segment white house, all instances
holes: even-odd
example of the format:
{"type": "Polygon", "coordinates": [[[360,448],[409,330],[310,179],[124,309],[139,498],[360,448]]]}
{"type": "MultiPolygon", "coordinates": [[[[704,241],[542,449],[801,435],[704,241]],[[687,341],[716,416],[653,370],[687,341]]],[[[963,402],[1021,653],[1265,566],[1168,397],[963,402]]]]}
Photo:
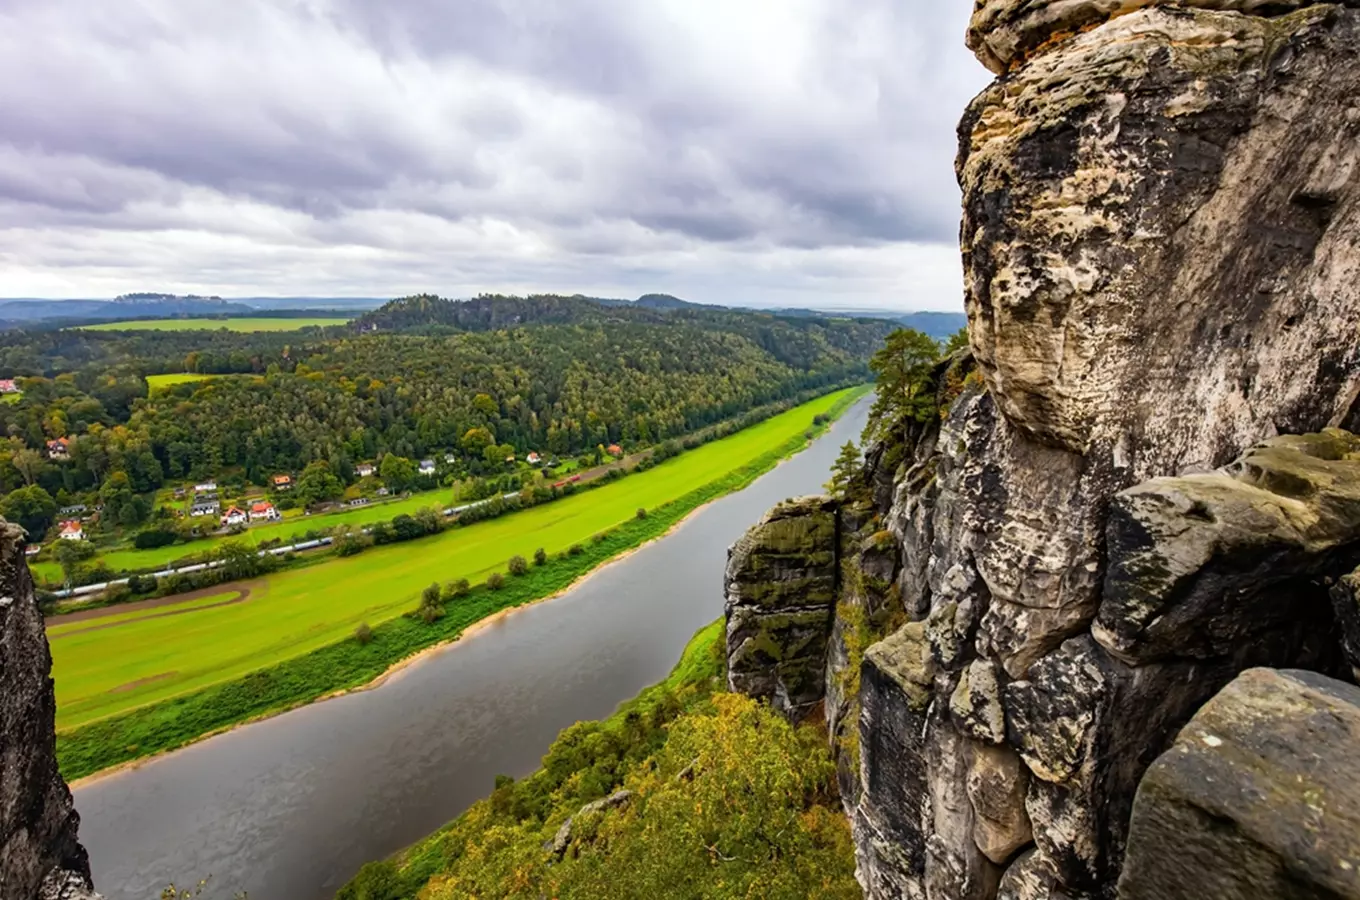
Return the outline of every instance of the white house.
{"type": "Polygon", "coordinates": [[[272,480],[273,488],[277,491],[284,491],[291,490],[292,486],[292,480],[290,475],[284,474],[274,475],[272,480]]]}
{"type": "Polygon", "coordinates": [[[214,516],[219,514],[220,510],[220,502],[214,499],[209,500],[200,498],[195,501],[191,507],[190,512],[191,517],[214,516]]]}
{"type": "Polygon", "coordinates": [[[419,462],[419,474],[424,475],[432,475],[435,473],[436,469],[435,463],[433,459],[425,459],[419,462]]]}
{"type": "Polygon", "coordinates": [[[356,476],[361,478],[370,477],[375,474],[375,469],[374,465],[367,463],[363,463],[356,466],[355,471],[356,476]]]}
{"type": "Polygon", "coordinates": [[[242,510],[237,507],[233,506],[221,517],[221,523],[227,526],[231,526],[245,524],[248,520],[247,514],[242,510]]]}
{"type": "Polygon", "coordinates": [[[267,502],[256,502],[251,507],[249,515],[250,521],[273,520],[277,520],[282,518],[273,505],[267,502]]]}
{"type": "Polygon", "coordinates": [[[74,520],[70,520],[63,523],[60,533],[60,539],[80,541],[84,539],[83,528],[79,522],[74,520]]]}
{"type": "Polygon", "coordinates": [[[69,450],[70,442],[68,438],[63,437],[58,439],[47,441],[46,446],[48,452],[49,458],[56,460],[62,460],[69,459],[69,450]]]}
{"type": "Polygon", "coordinates": [[[28,544],[25,548],[25,557],[31,557],[37,555],[42,549],[40,544],[28,544]]]}
{"type": "Polygon", "coordinates": [[[208,493],[215,492],[218,486],[214,480],[194,485],[194,491],[197,493],[208,493]]]}
{"type": "Polygon", "coordinates": [[[527,463],[531,465],[538,465],[541,461],[541,456],[536,452],[531,452],[527,454],[526,459],[527,463]]]}
{"type": "Polygon", "coordinates": [[[452,453],[447,453],[444,455],[444,459],[447,464],[454,464],[457,460],[456,454],[452,453]]]}

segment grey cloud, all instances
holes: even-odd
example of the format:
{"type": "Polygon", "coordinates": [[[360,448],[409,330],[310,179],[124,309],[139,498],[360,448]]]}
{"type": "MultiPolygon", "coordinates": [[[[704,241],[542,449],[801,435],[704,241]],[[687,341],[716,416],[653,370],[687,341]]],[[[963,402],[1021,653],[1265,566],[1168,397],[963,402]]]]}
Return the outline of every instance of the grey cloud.
{"type": "Polygon", "coordinates": [[[811,252],[857,247],[872,253],[926,243],[952,252],[957,230],[953,123],[986,75],[961,46],[969,0],[925,4],[864,0],[849,7],[831,0],[654,0],[467,0],[454,4],[430,0],[146,1],[111,7],[93,0],[6,0],[0,14],[0,227],[18,244],[40,250],[60,228],[74,245],[26,256],[53,264],[8,263],[0,277],[40,285],[79,281],[81,242],[102,284],[111,266],[95,235],[126,235],[128,290],[160,266],[172,266],[156,280],[193,282],[194,273],[234,271],[260,285],[295,276],[316,284],[388,277],[402,270],[355,260],[364,253],[441,252],[460,260],[455,271],[525,281],[552,276],[632,279],[631,273],[726,265],[733,280],[753,278],[740,260],[764,253],[802,261],[774,291],[796,292],[814,281],[811,252]],[[192,231],[234,242],[177,272],[156,244],[169,232],[192,231]],[[294,270],[264,262],[281,243],[307,247],[294,270]],[[657,259],[626,260],[625,252],[661,254],[657,259]]]}

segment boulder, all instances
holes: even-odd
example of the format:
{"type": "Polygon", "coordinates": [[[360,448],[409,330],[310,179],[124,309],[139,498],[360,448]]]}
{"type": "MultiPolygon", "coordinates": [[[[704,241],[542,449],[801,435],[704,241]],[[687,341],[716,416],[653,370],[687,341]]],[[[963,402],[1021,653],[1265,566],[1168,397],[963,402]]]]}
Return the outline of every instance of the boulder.
{"type": "Polygon", "coordinates": [[[1147,773],[1138,790],[1130,830],[1127,860],[1118,884],[1119,900],[1287,900],[1360,898],[1360,720],[1360,688],[1309,672],[1254,669],[1242,674],[1201,709],[1147,773]]]}
{"type": "Polygon", "coordinates": [[[24,533],[19,527],[0,519],[0,774],[0,900],[84,900],[94,897],[87,854],[78,839],[79,816],[74,809],[71,793],[58,770],[55,751],[55,701],[51,676],[51,658],[24,553],[24,533]]]}

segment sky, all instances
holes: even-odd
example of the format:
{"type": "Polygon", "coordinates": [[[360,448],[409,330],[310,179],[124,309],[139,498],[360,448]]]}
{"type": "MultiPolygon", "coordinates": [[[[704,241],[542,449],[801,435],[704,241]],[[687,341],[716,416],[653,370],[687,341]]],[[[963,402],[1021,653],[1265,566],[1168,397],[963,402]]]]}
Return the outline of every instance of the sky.
{"type": "Polygon", "coordinates": [[[655,290],[702,302],[748,305],[962,310],[954,125],[989,76],[962,45],[969,0],[248,0],[0,0],[0,296],[91,298],[142,290],[246,296],[356,296],[552,292],[629,298],[655,290]]]}

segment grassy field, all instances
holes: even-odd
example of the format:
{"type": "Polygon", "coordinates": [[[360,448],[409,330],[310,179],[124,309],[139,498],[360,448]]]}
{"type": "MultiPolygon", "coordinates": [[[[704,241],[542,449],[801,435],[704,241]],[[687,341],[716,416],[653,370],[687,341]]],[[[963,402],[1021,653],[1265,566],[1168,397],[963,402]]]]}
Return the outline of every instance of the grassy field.
{"type": "MultiPolygon", "coordinates": [[[[242,722],[282,712],[338,691],[369,683],[393,665],[422,650],[458,638],[466,627],[495,613],[551,596],[604,562],[661,535],[701,505],[747,485],[781,460],[807,446],[807,432],[799,428],[781,444],[773,445],[740,468],[651,510],[645,519],[632,517],[597,540],[584,541],[579,554],[551,558],[544,567],[531,567],[526,576],[508,579],[501,591],[475,586],[469,596],[446,603],[444,617],[428,623],[409,615],[398,615],[374,627],[369,644],[346,637],[252,672],[59,731],[57,737],[58,762],[67,780],[78,779],[117,765],[185,745],[242,722]]],[[[827,411],[834,419],[867,389],[856,389],[835,394],[827,411]]],[[[795,410],[805,414],[822,406],[819,402],[795,410]]],[[[435,546],[437,538],[416,542],[416,546],[435,546]]],[[[323,613],[329,608],[323,601],[314,605],[323,613]]],[[[318,571],[331,565],[321,562],[318,571]]]]}
{"type": "Polygon", "coordinates": [[[220,319],[163,319],[118,321],[80,327],[87,330],[104,331],[171,331],[224,329],[240,332],[276,332],[291,331],[311,326],[337,326],[346,324],[351,319],[341,316],[327,317],[274,318],[264,317],[235,317],[220,319]]]}
{"type": "Polygon", "coordinates": [[[171,374],[149,375],[144,378],[152,392],[180,384],[199,382],[222,376],[212,374],[172,373],[171,374]]]}
{"type": "Polygon", "coordinates": [[[51,631],[58,709],[58,728],[65,729],[206,687],[315,650],[349,636],[361,621],[375,625],[412,609],[426,584],[467,578],[476,584],[493,571],[502,571],[512,555],[530,557],[539,546],[554,554],[633,518],[639,507],[653,510],[739,471],[804,435],[813,416],[842,405],[851,392],[838,392],[795,408],[727,438],[703,446],[649,470],[589,492],[426,539],[380,548],[299,571],[288,571],[251,583],[248,602],[179,616],[132,619],[114,628],[67,635],[56,625],[51,631]]]}

